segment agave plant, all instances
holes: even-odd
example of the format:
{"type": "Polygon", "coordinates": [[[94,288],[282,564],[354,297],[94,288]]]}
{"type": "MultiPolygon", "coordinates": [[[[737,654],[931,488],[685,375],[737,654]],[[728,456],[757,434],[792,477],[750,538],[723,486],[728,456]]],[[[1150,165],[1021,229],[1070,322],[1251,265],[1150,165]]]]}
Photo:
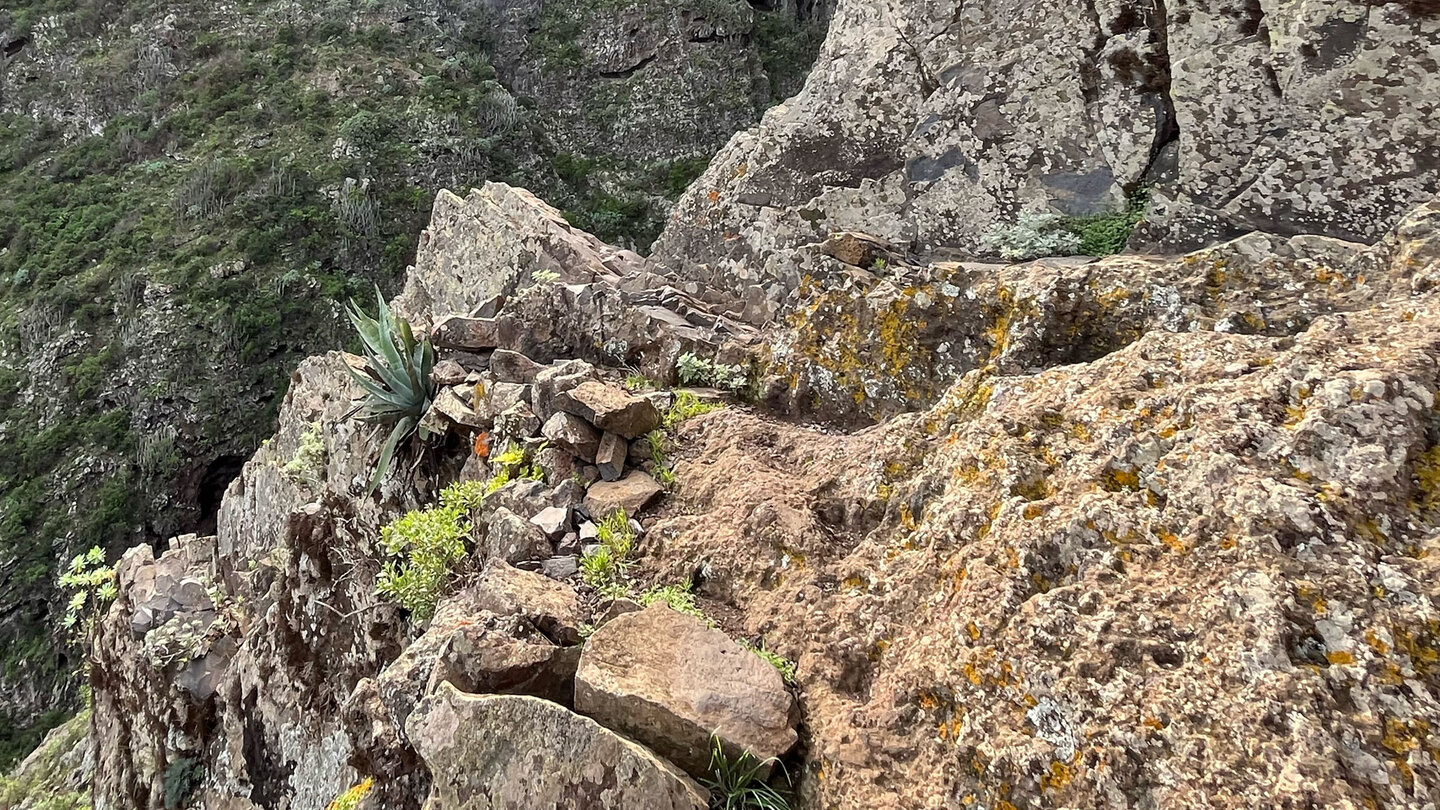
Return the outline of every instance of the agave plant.
{"type": "Polygon", "coordinates": [[[417,340],[408,322],[391,311],[377,287],[378,316],[372,319],[352,300],[349,306],[349,316],[363,342],[366,365],[363,373],[351,368],[352,379],[367,393],[357,407],[363,420],[377,424],[381,433],[388,427],[389,432],[366,494],[372,493],[388,470],[401,444],[417,433],[422,440],[429,438],[428,433],[419,423],[429,409],[435,393],[431,372],[435,363],[435,351],[429,340],[417,340]]]}

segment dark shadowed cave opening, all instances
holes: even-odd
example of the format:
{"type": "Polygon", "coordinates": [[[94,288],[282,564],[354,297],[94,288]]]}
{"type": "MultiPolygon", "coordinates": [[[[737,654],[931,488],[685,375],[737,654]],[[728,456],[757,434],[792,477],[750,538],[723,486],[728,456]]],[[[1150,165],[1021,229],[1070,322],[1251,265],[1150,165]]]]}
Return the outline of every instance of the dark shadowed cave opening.
{"type": "Polygon", "coordinates": [[[231,482],[242,472],[245,458],[237,455],[223,455],[216,458],[209,463],[197,482],[195,500],[198,510],[198,519],[193,531],[202,536],[216,534],[219,510],[226,490],[231,482]]]}

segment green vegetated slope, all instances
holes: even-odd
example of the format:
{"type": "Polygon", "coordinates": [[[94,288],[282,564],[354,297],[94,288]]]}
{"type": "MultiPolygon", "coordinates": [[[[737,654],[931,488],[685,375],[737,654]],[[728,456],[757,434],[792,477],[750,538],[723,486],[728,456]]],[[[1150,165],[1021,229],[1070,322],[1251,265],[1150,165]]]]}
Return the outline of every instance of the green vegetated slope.
{"type": "Polygon", "coordinates": [[[819,44],[820,28],[790,10],[750,15],[744,0],[514,4],[445,0],[421,6],[389,2],[120,2],[116,0],[14,0],[0,15],[0,310],[0,706],[0,768],[29,748],[69,705],[76,659],[54,636],[56,561],[96,544],[115,552],[134,542],[211,528],[220,490],[270,428],[296,361],[348,341],[340,303],[379,286],[393,292],[412,254],[436,190],[499,180],[533,189],[603,238],[644,248],[657,233],[667,206],[730,135],[801,80],[819,44]],[[616,15],[650,19],[658,33],[710,16],[727,22],[708,34],[731,49],[722,53],[683,38],[658,47],[673,69],[594,63],[609,38],[624,34],[616,15]]]}

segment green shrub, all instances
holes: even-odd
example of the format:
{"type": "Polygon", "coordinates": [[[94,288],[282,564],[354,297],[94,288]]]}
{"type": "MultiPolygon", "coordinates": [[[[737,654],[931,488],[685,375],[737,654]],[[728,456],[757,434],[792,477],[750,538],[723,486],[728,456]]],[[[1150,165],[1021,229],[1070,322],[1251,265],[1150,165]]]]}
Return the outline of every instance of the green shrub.
{"type": "Polygon", "coordinates": [[[322,426],[319,422],[313,422],[302,435],[300,443],[291,459],[282,467],[282,472],[293,481],[314,487],[318,482],[318,473],[323,469],[326,462],[326,448],[323,435],[322,426]]]}
{"type": "Polygon", "coordinates": [[[356,810],[364,798],[373,789],[374,779],[368,777],[347,790],[326,806],[326,810],[356,810]]]}
{"type": "Polygon", "coordinates": [[[484,487],[484,494],[492,493],[511,481],[521,479],[544,480],[544,473],[537,463],[530,460],[530,456],[524,447],[518,444],[513,444],[504,451],[491,457],[491,464],[494,471],[491,477],[484,487]]]}
{"type": "Polygon", "coordinates": [[[72,592],[61,625],[65,630],[81,637],[88,636],[100,610],[117,596],[114,567],[104,565],[104,551],[97,546],[84,553],[74,557],[60,579],[61,587],[72,592]]]}
{"type": "Polygon", "coordinates": [[[649,432],[645,437],[651,454],[651,459],[655,466],[655,477],[661,485],[670,488],[676,483],[676,477],[670,466],[666,454],[667,434],[664,430],[659,429],[649,432]]]}
{"type": "Polygon", "coordinates": [[[796,663],[780,655],[741,639],[740,644],[770,664],[778,671],[786,685],[794,686],[796,682],[796,663]]]}
{"type": "Polygon", "coordinates": [[[164,803],[165,810],[179,810],[187,806],[193,793],[200,785],[204,778],[204,766],[200,759],[185,757],[171,762],[163,775],[164,803]]]}
{"type": "Polygon", "coordinates": [[[683,422],[696,416],[722,409],[724,405],[702,402],[693,392],[681,391],[676,394],[675,400],[663,416],[663,429],[672,430],[683,422]]]}
{"type": "Polygon", "coordinates": [[[378,593],[393,600],[409,611],[418,622],[426,622],[432,617],[440,596],[452,580],[455,566],[466,556],[465,539],[472,529],[459,498],[452,497],[450,505],[443,504],[435,508],[411,512],[382,529],[380,541],[384,549],[393,559],[384,565],[376,585],[378,593]]]}
{"type": "Polygon", "coordinates": [[[624,595],[627,591],[621,580],[628,563],[628,558],[634,547],[635,533],[624,510],[620,508],[596,523],[598,544],[581,557],[581,579],[604,596],[611,598],[624,595]]]}
{"type": "Polygon", "coordinates": [[[352,300],[348,314],[363,342],[366,365],[365,374],[349,369],[353,379],[367,393],[361,403],[365,420],[391,428],[367,491],[373,492],[387,471],[401,443],[417,433],[422,440],[429,438],[428,431],[418,423],[430,407],[436,389],[430,375],[435,363],[435,351],[428,340],[417,341],[408,322],[392,313],[377,287],[378,317],[370,318],[352,300]]]}
{"type": "Polygon", "coordinates": [[[448,486],[441,492],[440,501],[442,507],[457,509],[463,516],[481,507],[485,494],[485,483],[469,480],[468,482],[455,482],[448,486]]]}
{"type": "Polygon", "coordinates": [[[642,593],[638,598],[640,604],[647,607],[657,602],[662,602],[676,612],[692,616],[701,620],[713,626],[713,622],[701,610],[694,595],[688,585],[677,585],[655,586],[642,593]]]}
{"type": "Polygon", "coordinates": [[[1080,239],[1080,253],[1101,257],[1123,252],[1136,225],[1143,219],[1149,200],[1148,189],[1142,189],[1133,194],[1124,210],[1112,213],[1064,219],[1064,226],[1080,239]]]}
{"type": "Polygon", "coordinates": [[[743,368],[737,365],[722,364],[709,359],[700,357],[691,352],[679,356],[676,365],[677,377],[682,385],[697,386],[710,386],[730,390],[740,390],[748,384],[748,376],[743,368]]]}
{"type": "Polygon", "coordinates": [[[1064,218],[1055,213],[1028,211],[1020,214],[1015,225],[998,227],[983,235],[979,244],[981,250],[1009,261],[1021,261],[1045,256],[1072,255],[1079,252],[1081,245],[1080,237],[1068,230],[1064,218]]]}

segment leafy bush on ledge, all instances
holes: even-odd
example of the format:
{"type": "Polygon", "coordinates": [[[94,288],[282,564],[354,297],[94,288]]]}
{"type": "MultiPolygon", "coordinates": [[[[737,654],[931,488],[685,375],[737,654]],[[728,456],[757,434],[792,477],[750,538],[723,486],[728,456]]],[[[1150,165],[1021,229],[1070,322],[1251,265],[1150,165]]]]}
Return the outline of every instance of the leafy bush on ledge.
{"type": "Polygon", "coordinates": [[[435,508],[411,512],[381,530],[381,544],[386,552],[394,558],[383,566],[376,587],[377,592],[407,608],[418,623],[427,621],[433,616],[440,595],[450,583],[455,565],[466,555],[465,538],[472,528],[460,507],[442,505],[435,508]]]}
{"type": "Polygon", "coordinates": [[[1046,256],[1071,255],[1080,252],[1081,238],[1067,229],[1064,218],[1057,214],[1045,212],[1027,211],[1020,214],[1015,225],[1007,227],[998,227],[984,234],[980,241],[980,247],[983,252],[997,255],[1008,261],[1022,261],[1046,256]]]}

